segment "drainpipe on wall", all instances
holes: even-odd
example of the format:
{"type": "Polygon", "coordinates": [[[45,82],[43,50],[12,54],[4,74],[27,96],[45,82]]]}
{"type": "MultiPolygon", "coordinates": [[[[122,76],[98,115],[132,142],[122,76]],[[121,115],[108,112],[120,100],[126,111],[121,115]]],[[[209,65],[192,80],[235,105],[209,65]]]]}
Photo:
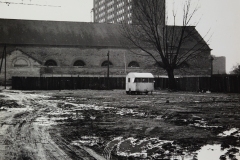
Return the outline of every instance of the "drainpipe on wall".
{"type": "Polygon", "coordinates": [[[108,62],[107,73],[107,88],[110,89],[109,84],[109,50],[107,54],[108,58],[108,62]]]}
{"type": "Polygon", "coordinates": [[[124,58],[125,70],[125,76],[126,74],[126,60],[125,51],[124,54],[124,58]]]}
{"type": "Polygon", "coordinates": [[[211,78],[213,74],[213,61],[214,59],[211,55],[211,78]]]}
{"type": "Polygon", "coordinates": [[[210,57],[211,63],[211,71],[210,84],[210,89],[209,89],[211,92],[212,88],[212,82],[213,68],[213,60],[214,60],[213,56],[210,57]]]}

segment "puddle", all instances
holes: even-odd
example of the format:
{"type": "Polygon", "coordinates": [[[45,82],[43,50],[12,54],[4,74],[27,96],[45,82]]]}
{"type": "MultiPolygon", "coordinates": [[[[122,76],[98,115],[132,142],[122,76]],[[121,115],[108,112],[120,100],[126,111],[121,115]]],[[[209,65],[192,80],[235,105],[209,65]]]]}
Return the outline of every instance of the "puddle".
{"type": "MultiPolygon", "coordinates": [[[[235,160],[240,160],[240,156],[239,151],[236,153],[230,151],[234,149],[232,148],[221,150],[221,146],[220,144],[216,144],[214,145],[207,145],[203,146],[200,150],[196,152],[197,154],[197,156],[198,160],[219,160],[221,156],[223,160],[225,156],[226,160],[234,160],[234,156],[235,158],[235,160]]],[[[239,150],[240,148],[235,148],[239,150]]]]}
{"type": "Polygon", "coordinates": [[[58,122],[57,124],[57,121],[65,120],[69,118],[67,117],[53,117],[49,118],[45,117],[39,117],[37,118],[36,118],[35,122],[38,122],[39,125],[47,126],[56,125],[60,123],[58,122]]]}
{"type": "Polygon", "coordinates": [[[150,101],[137,101],[135,102],[142,103],[153,103],[150,101]]]}
{"type": "Polygon", "coordinates": [[[51,118],[43,117],[39,117],[37,118],[36,118],[35,122],[38,122],[39,125],[48,126],[52,125],[56,125],[57,124],[53,121],[49,119],[51,118]]]}
{"type": "Polygon", "coordinates": [[[224,132],[219,134],[218,136],[223,137],[229,136],[240,137],[240,130],[237,128],[232,128],[232,129],[225,131],[224,132]]]}
{"type": "Polygon", "coordinates": [[[180,154],[184,154],[184,157],[185,157],[189,156],[181,150],[179,146],[173,144],[173,141],[161,140],[158,138],[150,138],[138,139],[131,137],[125,139],[122,137],[117,137],[108,143],[104,150],[105,152],[107,151],[111,153],[114,148],[116,147],[116,153],[114,153],[118,156],[127,157],[143,158],[147,158],[147,157],[152,159],[163,158],[174,159],[178,158],[178,157],[182,159],[183,155],[177,155],[180,154]]]}
{"type": "Polygon", "coordinates": [[[73,145],[79,146],[77,145],[91,146],[98,145],[101,141],[102,140],[98,137],[92,136],[83,136],[79,139],[81,140],[76,140],[71,143],[73,145]]]}
{"type": "Polygon", "coordinates": [[[211,126],[207,125],[207,122],[203,120],[195,120],[195,123],[191,124],[188,125],[197,127],[201,128],[218,128],[221,126],[211,126]]]}
{"type": "Polygon", "coordinates": [[[101,110],[110,109],[114,109],[114,107],[99,106],[86,104],[80,104],[74,103],[66,102],[62,105],[71,105],[75,107],[75,109],[80,110],[101,110]]]}
{"type": "Polygon", "coordinates": [[[204,146],[199,150],[195,152],[190,152],[173,143],[173,141],[163,140],[158,139],[160,138],[150,138],[138,139],[131,137],[125,139],[122,137],[116,137],[111,141],[107,144],[104,150],[104,154],[108,155],[109,154],[114,154],[121,157],[131,157],[147,159],[158,159],[181,160],[219,160],[221,157],[226,159],[224,160],[240,160],[240,154],[239,152],[240,148],[232,147],[226,149],[222,149],[220,144],[209,145],[209,144],[204,146]],[[113,151],[115,147],[117,150],[113,151]]]}
{"type": "Polygon", "coordinates": [[[122,116],[126,115],[130,115],[134,117],[137,116],[141,117],[145,117],[147,115],[143,112],[137,112],[132,109],[124,108],[120,109],[121,110],[118,109],[116,113],[117,114],[122,116]]]}
{"type": "MultiPolygon", "coordinates": [[[[128,138],[119,142],[118,144],[117,151],[117,155],[127,157],[129,157],[134,156],[132,157],[146,158],[148,155],[150,150],[152,150],[156,148],[156,152],[157,150],[162,148],[162,145],[167,144],[172,144],[172,142],[170,141],[166,141],[160,140],[156,138],[149,138],[151,139],[146,138],[141,140],[136,139],[132,137],[128,138]]],[[[169,148],[171,148],[170,146],[169,148]]],[[[174,146],[173,148],[175,148],[174,146]]],[[[165,150],[164,152],[166,152],[165,150]]]]}

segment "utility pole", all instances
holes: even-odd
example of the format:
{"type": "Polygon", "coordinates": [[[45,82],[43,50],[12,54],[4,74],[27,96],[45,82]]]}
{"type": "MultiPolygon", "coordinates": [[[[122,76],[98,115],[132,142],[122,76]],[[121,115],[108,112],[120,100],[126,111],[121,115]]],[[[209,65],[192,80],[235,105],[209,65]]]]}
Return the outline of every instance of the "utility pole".
{"type": "Polygon", "coordinates": [[[6,44],[4,47],[5,59],[5,90],[6,88],[6,71],[7,73],[6,65],[7,61],[6,60],[6,44]]]}
{"type": "Polygon", "coordinates": [[[109,82],[109,62],[110,64],[109,59],[109,52],[108,50],[107,57],[108,55],[108,60],[107,73],[107,88],[110,89],[109,82]]]}
{"type": "Polygon", "coordinates": [[[0,74],[1,72],[3,63],[3,59],[5,59],[5,74],[4,72],[5,78],[4,77],[5,80],[5,84],[4,82],[5,86],[5,90],[6,88],[6,45],[4,45],[4,47],[1,61],[0,70],[0,74]]]}
{"type": "Polygon", "coordinates": [[[91,22],[95,22],[94,19],[95,12],[95,8],[92,8],[90,13],[91,15],[91,22]]]}
{"type": "Polygon", "coordinates": [[[5,47],[4,47],[2,56],[0,68],[0,74],[1,72],[2,66],[4,57],[5,49],[5,47]]]}

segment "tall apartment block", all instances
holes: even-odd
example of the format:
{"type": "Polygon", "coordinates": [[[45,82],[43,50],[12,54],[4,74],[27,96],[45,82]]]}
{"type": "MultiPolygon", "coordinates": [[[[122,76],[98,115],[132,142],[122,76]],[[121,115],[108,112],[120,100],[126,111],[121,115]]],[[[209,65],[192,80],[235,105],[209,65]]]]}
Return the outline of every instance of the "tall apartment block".
{"type": "MultiPolygon", "coordinates": [[[[146,0],[93,0],[93,14],[94,22],[105,23],[122,23],[120,22],[131,24],[136,22],[136,20],[134,18],[134,13],[136,5],[136,2],[144,1],[146,0]]],[[[164,18],[165,19],[165,0],[153,0],[156,1],[158,5],[161,5],[164,11],[161,12],[164,13],[164,18]]],[[[166,20],[164,20],[162,21],[164,22],[166,20]]]]}

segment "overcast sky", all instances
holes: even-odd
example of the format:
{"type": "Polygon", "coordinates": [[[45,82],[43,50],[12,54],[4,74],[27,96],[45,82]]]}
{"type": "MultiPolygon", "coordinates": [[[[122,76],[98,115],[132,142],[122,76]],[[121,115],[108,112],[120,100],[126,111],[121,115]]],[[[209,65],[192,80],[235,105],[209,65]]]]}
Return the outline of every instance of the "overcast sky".
{"type": "MultiPolygon", "coordinates": [[[[193,19],[192,25],[195,25],[198,21],[197,29],[202,36],[206,35],[205,39],[209,44],[212,51],[211,53],[216,56],[225,56],[227,62],[226,67],[227,71],[231,70],[233,65],[240,64],[240,9],[239,11],[240,4],[240,0],[193,0],[193,9],[197,4],[199,8],[197,13],[193,19]]],[[[0,18],[23,19],[46,20],[71,21],[91,22],[91,10],[93,7],[93,0],[0,0],[0,18]],[[12,2],[16,4],[7,4],[4,2],[12,2]],[[24,3],[29,5],[17,4],[19,3],[24,3]]],[[[182,8],[181,5],[183,0],[167,0],[167,10],[170,18],[173,5],[179,16],[181,13],[182,8]]]]}

